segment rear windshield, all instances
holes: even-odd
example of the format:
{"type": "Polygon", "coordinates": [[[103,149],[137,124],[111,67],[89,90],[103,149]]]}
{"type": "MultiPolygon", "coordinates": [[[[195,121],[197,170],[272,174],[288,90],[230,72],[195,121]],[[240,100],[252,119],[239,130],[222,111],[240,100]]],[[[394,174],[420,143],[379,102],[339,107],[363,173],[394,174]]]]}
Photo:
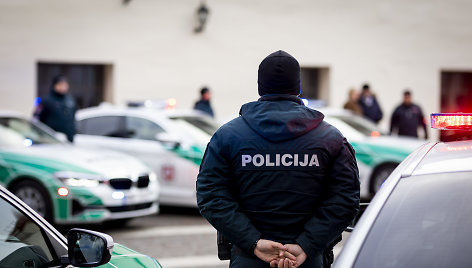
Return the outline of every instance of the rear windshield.
{"type": "Polygon", "coordinates": [[[371,229],[356,261],[355,267],[469,267],[472,263],[472,232],[469,228],[472,228],[472,172],[460,172],[415,176],[403,179],[399,183],[383,208],[371,229]]]}

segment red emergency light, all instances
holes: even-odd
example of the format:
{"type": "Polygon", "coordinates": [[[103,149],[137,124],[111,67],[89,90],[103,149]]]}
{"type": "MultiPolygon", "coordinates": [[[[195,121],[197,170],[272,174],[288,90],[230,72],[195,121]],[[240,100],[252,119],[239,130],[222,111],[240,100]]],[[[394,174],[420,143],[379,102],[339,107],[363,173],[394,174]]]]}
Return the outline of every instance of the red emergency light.
{"type": "Polygon", "coordinates": [[[437,113],[435,114],[431,114],[431,128],[446,130],[472,130],[472,113],[437,113]]]}

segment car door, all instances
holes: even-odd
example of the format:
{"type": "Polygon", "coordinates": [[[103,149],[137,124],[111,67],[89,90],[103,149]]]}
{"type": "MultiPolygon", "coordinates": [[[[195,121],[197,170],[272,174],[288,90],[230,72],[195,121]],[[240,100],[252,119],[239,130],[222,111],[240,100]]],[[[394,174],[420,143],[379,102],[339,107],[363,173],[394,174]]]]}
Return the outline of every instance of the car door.
{"type": "Polygon", "coordinates": [[[0,213],[2,216],[0,223],[0,267],[52,267],[60,265],[60,256],[67,254],[65,246],[52,238],[52,235],[40,224],[34,220],[29,214],[22,210],[22,206],[15,206],[13,201],[7,196],[0,192],[0,213]]]}
{"type": "Polygon", "coordinates": [[[179,138],[168,132],[156,122],[145,118],[130,115],[126,117],[126,128],[129,133],[133,133],[130,137],[137,146],[129,149],[128,153],[135,155],[148,165],[158,176],[161,188],[161,193],[160,200],[162,204],[179,205],[188,205],[195,206],[195,180],[198,173],[198,168],[195,164],[179,155],[176,149],[179,145],[178,142],[179,138]],[[166,134],[167,141],[158,140],[160,134],[166,134]],[[169,140],[175,141],[169,143],[169,140]]]}

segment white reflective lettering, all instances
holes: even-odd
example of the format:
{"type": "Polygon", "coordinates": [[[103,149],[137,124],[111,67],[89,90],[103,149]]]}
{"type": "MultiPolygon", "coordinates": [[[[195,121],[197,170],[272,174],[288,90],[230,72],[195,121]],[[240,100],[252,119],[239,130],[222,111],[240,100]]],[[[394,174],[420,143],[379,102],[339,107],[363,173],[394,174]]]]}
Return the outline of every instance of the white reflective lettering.
{"type": "Polygon", "coordinates": [[[265,167],[284,166],[305,167],[309,166],[310,167],[315,166],[319,167],[320,165],[317,154],[275,154],[275,160],[274,155],[268,154],[257,154],[253,156],[252,155],[242,154],[242,166],[246,167],[248,163],[252,163],[256,167],[267,166],[265,167]]]}
{"type": "Polygon", "coordinates": [[[270,162],[270,154],[266,154],[266,158],[265,163],[266,161],[266,166],[274,166],[274,162],[270,162]]]}
{"type": "Polygon", "coordinates": [[[252,159],[251,155],[242,155],[242,166],[245,167],[248,162],[249,164],[252,160],[252,159]]]}
{"type": "Polygon", "coordinates": [[[318,158],[316,154],[313,154],[310,161],[309,166],[313,166],[314,165],[319,167],[319,163],[318,158]]]}
{"type": "Polygon", "coordinates": [[[281,159],[282,165],[285,166],[290,166],[294,163],[291,161],[287,161],[287,157],[288,158],[292,159],[293,158],[292,155],[288,154],[284,154],[281,159]]]}
{"type": "Polygon", "coordinates": [[[252,161],[254,166],[259,167],[263,165],[264,163],[264,158],[261,154],[258,154],[254,155],[254,156],[252,161]],[[257,160],[258,159],[260,160],[257,160]]]}
{"type": "Polygon", "coordinates": [[[303,162],[299,162],[299,165],[304,167],[305,166],[309,165],[308,164],[308,154],[304,154],[304,160],[303,162]]]}

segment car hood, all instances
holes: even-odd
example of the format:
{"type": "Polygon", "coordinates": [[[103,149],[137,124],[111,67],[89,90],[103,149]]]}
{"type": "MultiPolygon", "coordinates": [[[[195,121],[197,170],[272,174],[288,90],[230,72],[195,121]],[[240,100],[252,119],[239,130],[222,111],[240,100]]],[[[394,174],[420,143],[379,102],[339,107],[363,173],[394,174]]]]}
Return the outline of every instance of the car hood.
{"type": "Polygon", "coordinates": [[[137,159],[131,156],[113,151],[109,150],[80,148],[72,145],[49,145],[43,144],[29,147],[9,149],[2,151],[7,153],[20,154],[28,158],[28,162],[34,165],[47,166],[50,172],[59,171],[64,171],[85,172],[99,174],[105,176],[106,178],[127,177],[144,173],[148,173],[149,169],[141,162],[137,159]]]}

